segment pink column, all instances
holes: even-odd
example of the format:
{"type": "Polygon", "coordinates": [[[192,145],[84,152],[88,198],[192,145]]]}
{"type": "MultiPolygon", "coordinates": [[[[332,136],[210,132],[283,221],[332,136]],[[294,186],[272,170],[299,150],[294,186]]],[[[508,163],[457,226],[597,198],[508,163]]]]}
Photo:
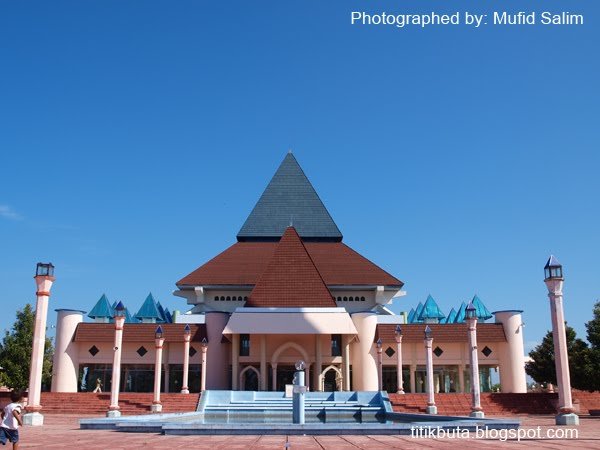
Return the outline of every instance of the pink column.
{"type": "Polygon", "coordinates": [[[191,330],[189,324],[186,324],[184,331],[184,349],[183,372],[183,376],[181,393],[185,394],[189,394],[188,379],[189,381],[189,358],[191,334],[191,330]]]}
{"type": "Polygon", "coordinates": [[[125,320],[124,311],[125,309],[123,303],[119,302],[115,309],[114,321],[115,323],[115,330],[114,351],[112,372],[111,391],[111,399],[109,409],[107,413],[107,417],[119,417],[121,416],[119,404],[118,404],[120,385],[121,359],[122,347],[123,329],[125,320]]]}
{"type": "Polygon", "coordinates": [[[207,352],[208,344],[206,338],[203,338],[201,345],[201,392],[204,392],[206,389],[206,375],[207,371],[206,367],[207,359],[207,352]]]}
{"type": "Polygon", "coordinates": [[[157,413],[162,411],[162,405],[160,400],[161,386],[162,364],[162,356],[164,340],[163,335],[162,327],[159,325],[156,330],[155,335],[155,368],[154,391],[154,398],[151,407],[151,412],[157,413]]]}
{"type": "Polygon", "coordinates": [[[402,353],[402,333],[401,326],[397,324],[395,331],[395,338],[397,345],[397,394],[404,394],[403,383],[403,377],[402,366],[403,362],[402,353]]]}
{"type": "Polygon", "coordinates": [[[425,333],[425,337],[424,341],[426,353],[426,382],[428,398],[426,410],[427,414],[437,414],[437,408],[435,404],[434,395],[433,365],[432,352],[432,345],[433,339],[431,336],[431,330],[429,326],[426,326],[425,333]]]}
{"type": "Polygon", "coordinates": [[[556,371],[559,396],[559,413],[554,420],[557,425],[579,425],[579,419],[574,410],[572,401],[570,377],[564,313],[563,306],[563,294],[562,289],[564,280],[563,275],[562,266],[554,256],[551,255],[545,267],[545,283],[547,287],[551,310],[552,326],[556,371]]]}
{"type": "Polygon", "coordinates": [[[41,403],[41,389],[43,365],[45,349],[47,316],[50,291],[53,283],[55,279],[53,275],[54,267],[51,263],[46,264],[38,263],[36,271],[35,281],[37,288],[36,296],[37,298],[30,371],[28,398],[28,403],[26,407],[26,413],[23,419],[25,425],[39,426],[43,425],[43,415],[39,412],[42,408],[41,403]]]}
{"type": "Polygon", "coordinates": [[[471,302],[466,309],[466,315],[468,327],[470,355],[471,388],[472,396],[472,405],[470,417],[484,418],[484,413],[481,407],[480,396],[480,385],[478,363],[478,352],[476,333],[476,326],[477,322],[476,309],[471,302]]]}
{"type": "Polygon", "coordinates": [[[377,361],[378,383],[378,390],[382,391],[383,387],[383,380],[382,367],[383,363],[382,358],[382,342],[379,338],[376,344],[377,348],[377,361]]]}

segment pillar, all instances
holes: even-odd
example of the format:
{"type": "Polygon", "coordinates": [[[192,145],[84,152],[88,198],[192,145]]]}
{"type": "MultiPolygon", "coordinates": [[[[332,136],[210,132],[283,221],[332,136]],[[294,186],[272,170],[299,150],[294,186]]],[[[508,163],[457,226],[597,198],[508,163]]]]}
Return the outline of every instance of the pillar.
{"type": "Polygon", "coordinates": [[[157,413],[162,411],[162,405],[160,400],[161,386],[162,364],[162,358],[164,339],[162,336],[158,337],[158,331],[157,333],[157,337],[155,340],[155,367],[154,388],[154,392],[153,401],[151,407],[151,412],[157,413]]]}
{"type": "Polygon", "coordinates": [[[468,335],[470,359],[471,381],[472,403],[470,417],[483,418],[484,414],[480,400],[480,386],[478,360],[478,350],[476,334],[477,317],[467,318],[468,330],[468,335]]]}
{"type": "Polygon", "coordinates": [[[313,391],[322,391],[323,388],[321,379],[322,363],[322,348],[321,335],[317,334],[315,336],[315,364],[313,380],[313,391]]]}
{"type": "Polygon", "coordinates": [[[260,378],[261,376],[260,385],[260,390],[264,391],[268,391],[268,376],[267,371],[266,344],[266,335],[260,335],[260,378]]]}
{"type": "Polygon", "coordinates": [[[115,325],[115,330],[114,349],[112,373],[111,388],[111,399],[109,409],[107,413],[107,417],[121,417],[120,408],[118,402],[120,387],[121,358],[122,346],[123,328],[125,320],[125,317],[121,315],[117,315],[114,317],[115,325]]]}
{"type": "Polygon", "coordinates": [[[277,364],[272,364],[272,391],[276,391],[277,389],[277,364]]]}
{"type": "Polygon", "coordinates": [[[239,360],[240,342],[240,338],[239,334],[232,334],[231,339],[232,343],[231,350],[232,384],[232,390],[239,390],[239,360]]]}
{"type": "Polygon", "coordinates": [[[343,338],[343,388],[345,391],[349,391],[353,388],[351,386],[350,373],[350,345],[351,335],[344,335],[343,338]]]}
{"type": "Polygon", "coordinates": [[[231,360],[230,356],[230,344],[223,342],[223,331],[229,319],[229,314],[225,312],[206,312],[206,326],[208,343],[210,350],[207,354],[206,388],[211,389],[220,389],[224,390],[229,389],[229,365],[231,360]]]}
{"type": "Polygon", "coordinates": [[[496,323],[502,323],[507,342],[502,344],[499,349],[500,377],[501,391],[504,393],[527,393],[524,353],[524,343],[521,310],[494,311],[496,323]]]}
{"type": "Polygon", "coordinates": [[[376,352],[372,350],[377,323],[377,315],[372,312],[359,312],[351,315],[352,320],[358,333],[358,340],[354,342],[352,349],[353,383],[353,390],[372,391],[378,391],[378,373],[376,361],[376,352]]]}
{"type": "Polygon", "coordinates": [[[397,375],[397,394],[404,394],[403,384],[402,359],[402,335],[396,336],[397,350],[397,359],[396,363],[397,375]]]}
{"type": "Polygon", "coordinates": [[[569,366],[564,313],[563,304],[563,294],[562,289],[563,285],[562,272],[560,278],[547,278],[545,282],[547,286],[550,303],[556,372],[559,397],[559,412],[555,419],[556,425],[579,425],[579,417],[575,414],[572,399],[569,366]]]}
{"type": "Polygon", "coordinates": [[[186,325],[186,329],[184,332],[184,338],[183,371],[183,376],[181,394],[189,394],[189,372],[190,350],[191,333],[188,325],[186,325]]]}
{"type": "Polygon", "coordinates": [[[427,414],[437,414],[437,408],[435,404],[434,395],[433,365],[432,354],[432,345],[433,339],[430,337],[426,337],[424,340],[425,347],[426,365],[426,388],[428,397],[426,410],[427,414]]]}
{"type": "Polygon", "coordinates": [[[83,320],[83,315],[85,311],[66,309],[57,309],[56,335],[55,342],[55,351],[53,361],[53,370],[51,392],[67,392],[74,393],[78,391],[78,376],[79,368],[78,349],[77,344],[73,342],[73,337],[77,327],[83,320]]]}
{"type": "Polygon", "coordinates": [[[202,393],[206,390],[207,378],[207,355],[208,345],[205,338],[201,344],[201,387],[200,389],[202,393]]]}
{"type": "Polygon", "coordinates": [[[465,380],[464,376],[465,366],[464,364],[460,364],[459,367],[459,388],[461,393],[465,393],[465,380]]]}
{"type": "Polygon", "coordinates": [[[379,391],[383,390],[383,375],[382,370],[383,366],[382,349],[382,345],[381,340],[378,340],[377,345],[377,365],[378,385],[378,389],[379,391]]]}
{"type": "Polygon", "coordinates": [[[416,373],[417,367],[415,364],[411,364],[410,367],[410,375],[409,373],[410,381],[410,385],[411,393],[416,393],[416,373]]]}
{"type": "Polygon", "coordinates": [[[43,425],[44,418],[40,411],[42,409],[41,402],[41,388],[44,356],[45,352],[46,332],[47,315],[50,291],[55,278],[49,275],[44,276],[36,274],[35,279],[37,289],[36,294],[37,298],[33,339],[29,382],[27,414],[23,417],[24,424],[28,425],[39,426],[43,425]]]}

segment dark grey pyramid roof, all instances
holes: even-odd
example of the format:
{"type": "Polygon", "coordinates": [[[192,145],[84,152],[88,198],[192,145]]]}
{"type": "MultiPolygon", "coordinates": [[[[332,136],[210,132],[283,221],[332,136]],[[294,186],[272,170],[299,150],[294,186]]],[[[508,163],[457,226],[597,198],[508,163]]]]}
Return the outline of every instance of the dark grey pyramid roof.
{"type": "Polygon", "coordinates": [[[291,225],[296,229],[301,238],[309,240],[332,241],[342,241],[342,235],[308,179],[302,170],[291,151],[286,156],[239,232],[237,236],[238,241],[250,241],[277,240],[282,236],[287,227],[291,225]]]}

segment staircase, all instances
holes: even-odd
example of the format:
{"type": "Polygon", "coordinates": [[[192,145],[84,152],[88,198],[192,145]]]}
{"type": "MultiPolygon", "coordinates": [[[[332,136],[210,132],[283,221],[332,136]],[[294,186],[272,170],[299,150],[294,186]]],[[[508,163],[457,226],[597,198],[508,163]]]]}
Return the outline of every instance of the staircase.
{"type": "MultiPolygon", "coordinates": [[[[91,415],[101,415],[105,414],[110,403],[110,393],[69,393],[43,392],[41,397],[42,413],[47,414],[68,414],[91,415]]],[[[153,398],[153,393],[120,393],[119,398],[120,411],[124,415],[149,414],[153,398]]],[[[196,410],[199,400],[200,394],[162,393],[161,398],[164,413],[177,412],[191,412],[196,410]]]]}
{"type": "MultiPolygon", "coordinates": [[[[481,393],[481,405],[486,416],[508,416],[516,414],[555,414],[558,402],[558,393],[481,393]]],[[[466,415],[470,414],[471,394],[449,393],[435,394],[435,400],[439,415],[466,415]]],[[[394,412],[425,413],[427,394],[389,394],[394,412]]],[[[600,409],[600,393],[596,392],[591,393],[579,391],[573,391],[573,398],[576,411],[580,414],[589,414],[589,410],[600,409]]]]}

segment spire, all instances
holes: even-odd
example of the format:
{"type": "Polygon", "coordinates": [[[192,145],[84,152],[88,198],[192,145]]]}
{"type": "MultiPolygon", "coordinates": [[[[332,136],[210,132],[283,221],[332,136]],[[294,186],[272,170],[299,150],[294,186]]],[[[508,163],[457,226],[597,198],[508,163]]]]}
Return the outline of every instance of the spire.
{"type": "Polygon", "coordinates": [[[456,310],[453,308],[452,308],[449,313],[445,321],[445,323],[449,323],[447,324],[454,323],[454,322],[456,318],[457,314],[456,310]]]}
{"type": "Polygon", "coordinates": [[[87,316],[93,319],[111,319],[114,314],[113,308],[110,304],[105,294],[102,295],[90,312],[87,316]]]}
{"type": "Polygon", "coordinates": [[[488,320],[488,319],[492,318],[492,314],[490,312],[484,304],[476,294],[472,299],[472,303],[476,310],[477,318],[482,321],[488,320]]]}
{"type": "Polygon", "coordinates": [[[151,293],[150,292],[137,314],[134,317],[141,320],[143,322],[149,322],[154,323],[161,320],[161,316],[158,308],[156,302],[151,293]]]}
{"type": "Polygon", "coordinates": [[[466,309],[467,306],[465,302],[462,302],[458,311],[455,318],[454,323],[465,323],[466,309]]]}
{"type": "Polygon", "coordinates": [[[428,296],[424,305],[421,313],[418,317],[418,321],[432,322],[436,322],[445,317],[434,299],[430,294],[428,296]]]}
{"type": "Polygon", "coordinates": [[[415,314],[414,314],[412,323],[416,323],[420,321],[419,318],[423,310],[423,304],[420,302],[419,302],[415,310],[415,314]]]}
{"type": "Polygon", "coordinates": [[[413,323],[415,314],[415,311],[412,307],[408,314],[407,319],[407,323],[413,323]]]}
{"type": "Polygon", "coordinates": [[[299,165],[293,154],[289,152],[286,156],[243,225],[237,236],[238,241],[271,241],[280,239],[292,219],[294,227],[302,239],[338,242],[342,240],[342,235],[313,187],[299,165]]]}
{"type": "Polygon", "coordinates": [[[337,307],[336,303],[309,255],[294,227],[288,227],[285,231],[265,269],[246,302],[245,307],[337,307]]]}

